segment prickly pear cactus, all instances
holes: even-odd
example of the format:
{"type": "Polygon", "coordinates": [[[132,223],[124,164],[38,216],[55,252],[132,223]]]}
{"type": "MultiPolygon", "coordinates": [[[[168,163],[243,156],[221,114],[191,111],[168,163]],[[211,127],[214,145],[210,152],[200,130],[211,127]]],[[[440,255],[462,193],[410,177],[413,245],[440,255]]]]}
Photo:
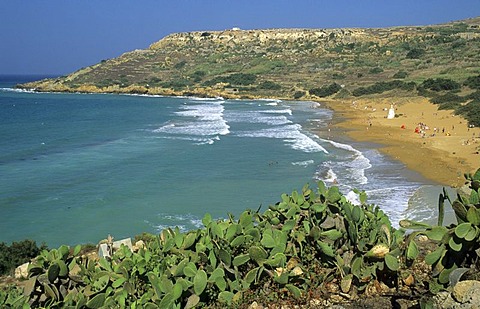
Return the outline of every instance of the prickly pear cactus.
{"type": "Polygon", "coordinates": [[[423,233],[432,241],[438,244],[437,249],[430,253],[425,258],[425,262],[432,266],[432,270],[433,280],[430,285],[430,289],[435,292],[444,288],[453,282],[457,282],[460,274],[464,273],[463,269],[472,267],[477,268],[480,255],[480,201],[479,197],[480,193],[480,169],[478,169],[475,174],[465,174],[466,184],[463,188],[459,189],[456,198],[453,202],[445,191],[440,195],[439,202],[439,222],[438,226],[427,227],[424,232],[417,232],[417,234],[423,233]],[[455,213],[457,224],[453,224],[449,226],[442,226],[444,207],[444,201],[449,201],[455,213]]]}
{"type": "Polygon", "coordinates": [[[250,210],[243,211],[237,219],[229,213],[228,219],[214,219],[207,213],[202,220],[203,228],[185,233],[176,228],[165,229],[158,235],[149,238],[145,247],[133,252],[124,245],[108,259],[91,259],[78,256],[80,247],[71,250],[65,246],[49,251],[44,251],[30,267],[30,278],[24,290],[31,305],[37,306],[64,307],[69,306],[93,308],[107,307],[170,308],[191,308],[215,303],[225,306],[231,306],[253,291],[258,296],[304,298],[310,289],[327,284],[339,284],[343,293],[360,293],[370,284],[395,280],[401,267],[403,231],[392,228],[390,221],[380,208],[366,204],[366,194],[357,191],[362,205],[352,205],[339,191],[337,187],[327,188],[321,181],[314,190],[307,185],[289,195],[283,193],[280,201],[263,212],[250,210]]]}

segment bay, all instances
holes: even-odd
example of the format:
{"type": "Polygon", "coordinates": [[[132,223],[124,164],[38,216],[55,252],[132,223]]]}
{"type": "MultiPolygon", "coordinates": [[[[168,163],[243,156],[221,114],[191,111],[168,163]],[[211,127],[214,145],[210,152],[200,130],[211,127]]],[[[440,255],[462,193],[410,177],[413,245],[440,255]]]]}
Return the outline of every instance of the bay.
{"type": "Polygon", "coordinates": [[[12,88],[19,79],[0,80],[0,215],[0,241],[16,241],[28,238],[54,246],[62,244],[95,243],[110,234],[118,239],[146,232],[155,233],[164,228],[177,226],[184,230],[201,227],[201,218],[208,212],[215,218],[225,218],[229,212],[236,216],[246,209],[263,210],[280,199],[280,194],[300,190],[308,182],[313,188],[319,179],[330,185],[338,185],[344,194],[355,200],[354,187],[366,191],[371,202],[381,206],[394,223],[407,215],[408,201],[420,186],[430,183],[408,170],[399,162],[391,161],[379,153],[373,145],[355,143],[343,137],[321,138],[315,133],[326,129],[333,113],[313,102],[292,102],[273,100],[237,100],[135,96],[129,95],[40,93],[19,91],[12,88]]]}

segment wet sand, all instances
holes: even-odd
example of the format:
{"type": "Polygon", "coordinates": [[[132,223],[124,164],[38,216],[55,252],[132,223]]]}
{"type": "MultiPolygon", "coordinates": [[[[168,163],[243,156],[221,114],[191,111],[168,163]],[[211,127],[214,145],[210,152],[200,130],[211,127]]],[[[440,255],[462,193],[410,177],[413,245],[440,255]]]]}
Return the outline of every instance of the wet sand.
{"type": "Polygon", "coordinates": [[[438,110],[437,106],[420,97],[410,98],[382,98],[351,100],[339,100],[325,102],[326,106],[335,112],[332,130],[343,132],[354,140],[364,142],[372,142],[380,145],[379,150],[392,158],[403,162],[407,168],[420,173],[424,177],[440,184],[450,186],[458,186],[464,183],[464,173],[473,172],[480,167],[480,128],[470,128],[464,118],[454,115],[452,111],[438,110]],[[387,119],[388,111],[392,104],[396,115],[394,119],[387,119]]]}

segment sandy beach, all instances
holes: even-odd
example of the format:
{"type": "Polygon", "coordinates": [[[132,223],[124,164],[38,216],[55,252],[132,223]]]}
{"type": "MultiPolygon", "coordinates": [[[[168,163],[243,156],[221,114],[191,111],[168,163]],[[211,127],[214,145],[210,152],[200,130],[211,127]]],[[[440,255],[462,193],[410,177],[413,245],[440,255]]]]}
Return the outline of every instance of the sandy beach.
{"type": "Polygon", "coordinates": [[[429,102],[426,98],[414,97],[410,98],[376,98],[352,100],[339,100],[326,102],[327,107],[335,111],[334,118],[340,121],[332,124],[332,129],[343,132],[354,140],[372,142],[380,145],[379,150],[391,157],[404,163],[407,168],[418,172],[426,178],[443,185],[452,186],[458,186],[464,183],[464,173],[473,172],[480,167],[480,128],[470,128],[465,119],[454,115],[452,111],[438,110],[437,106],[429,102]],[[387,119],[388,111],[392,105],[395,111],[395,118],[387,119]]]}

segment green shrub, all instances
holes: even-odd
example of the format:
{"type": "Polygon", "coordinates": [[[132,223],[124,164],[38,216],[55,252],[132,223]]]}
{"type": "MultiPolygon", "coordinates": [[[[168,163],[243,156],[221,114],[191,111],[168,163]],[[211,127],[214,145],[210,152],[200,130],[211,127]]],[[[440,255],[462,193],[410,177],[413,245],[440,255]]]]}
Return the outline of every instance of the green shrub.
{"type": "Polygon", "coordinates": [[[461,107],[461,104],[457,102],[453,102],[447,102],[439,104],[438,109],[441,110],[455,110],[461,107]]]}
{"type": "Polygon", "coordinates": [[[301,98],[306,94],[305,91],[296,91],[293,96],[294,99],[299,99],[301,98]]]}
{"type": "Polygon", "coordinates": [[[194,82],[199,82],[203,79],[206,74],[206,72],[204,71],[195,71],[194,73],[189,76],[193,79],[194,82]]]}
{"type": "Polygon", "coordinates": [[[186,67],[184,66],[188,63],[184,60],[183,60],[179,62],[174,65],[175,70],[176,69],[180,69],[184,67],[186,67]]]}
{"type": "Polygon", "coordinates": [[[370,74],[378,74],[383,72],[384,70],[382,68],[378,67],[373,67],[375,68],[371,68],[369,71],[370,74]]]}
{"type": "Polygon", "coordinates": [[[160,78],[156,77],[152,77],[148,82],[149,85],[152,86],[157,86],[161,84],[162,80],[160,78]]]}
{"type": "Polygon", "coordinates": [[[467,78],[467,79],[464,83],[464,85],[472,89],[480,89],[480,75],[476,75],[478,76],[472,76],[467,78]]]}
{"type": "Polygon", "coordinates": [[[454,37],[453,35],[463,32],[466,32],[468,29],[468,24],[464,23],[457,23],[455,24],[446,26],[439,28],[438,29],[438,33],[440,33],[440,35],[445,36],[454,37]]]}
{"type": "Polygon", "coordinates": [[[192,85],[192,84],[189,80],[183,79],[174,79],[164,82],[162,82],[161,85],[164,88],[171,88],[175,90],[180,90],[192,85]]]}
{"type": "Polygon", "coordinates": [[[233,85],[250,85],[256,82],[256,75],[253,74],[237,73],[229,75],[226,79],[225,82],[229,83],[233,85]]]}
{"type": "Polygon", "coordinates": [[[372,94],[381,93],[395,89],[411,91],[415,89],[416,84],[413,82],[408,83],[398,80],[387,82],[378,82],[370,86],[366,87],[360,87],[354,90],[352,93],[355,96],[359,96],[372,94]]]}
{"type": "MultiPolygon", "coordinates": [[[[341,293],[360,297],[380,284],[398,288],[402,278],[409,275],[420,254],[416,239],[418,235],[425,235],[437,246],[425,255],[425,263],[432,266],[431,276],[422,277],[422,283],[435,293],[457,282],[466,271],[478,272],[480,256],[480,169],[473,175],[465,175],[471,189],[469,193],[459,193],[453,202],[445,191],[440,195],[438,225],[434,226],[402,219],[400,226],[415,231],[405,236],[405,230],[393,228],[389,219],[379,207],[367,204],[365,192],[353,191],[358,195],[359,205],[353,205],[339,191],[338,187],[327,188],[321,181],[315,190],[306,185],[299,191],[281,195],[281,200],[263,212],[246,210],[236,220],[230,213],[225,220],[215,220],[207,213],[202,220],[203,228],[184,233],[177,229],[166,228],[158,235],[143,234],[137,238],[144,240],[146,246],[135,252],[124,246],[115,251],[110,258],[91,259],[81,254],[81,245],[71,249],[65,246],[50,250],[42,250],[29,267],[29,279],[23,284],[24,290],[13,287],[0,287],[0,307],[54,307],[123,308],[127,307],[148,308],[188,308],[208,306],[235,307],[244,305],[250,296],[280,300],[286,296],[300,302],[309,296],[309,291],[335,285],[341,293]],[[457,224],[443,227],[444,203],[448,200],[455,212],[457,224]]],[[[31,243],[27,242],[22,247],[31,248],[31,243]]]]}
{"type": "Polygon", "coordinates": [[[346,75],[339,73],[336,72],[332,74],[332,79],[337,80],[342,80],[346,78],[346,75]]]}
{"type": "Polygon", "coordinates": [[[270,90],[279,90],[283,87],[281,85],[276,83],[272,81],[262,81],[258,86],[259,89],[270,90]]]}
{"type": "Polygon", "coordinates": [[[0,243],[0,275],[8,274],[12,272],[18,266],[29,261],[40,253],[40,251],[46,248],[46,244],[42,244],[40,248],[37,246],[35,241],[31,240],[24,240],[19,242],[14,242],[9,246],[4,243],[0,243]]]}
{"type": "Polygon", "coordinates": [[[22,288],[15,286],[0,286],[0,308],[30,308],[27,297],[23,294],[22,288]]]}
{"type": "Polygon", "coordinates": [[[455,49],[465,47],[467,42],[465,39],[459,38],[461,39],[458,39],[452,42],[452,49],[455,49]]]}
{"type": "Polygon", "coordinates": [[[393,78],[399,79],[403,79],[407,77],[408,75],[408,73],[404,71],[400,71],[398,72],[393,75],[393,78]]]}
{"type": "Polygon", "coordinates": [[[252,74],[242,73],[235,73],[230,75],[224,76],[218,76],[214,78],[203,83],[206,86],[212,86],[218,83],[225,83],[231,85],[237,86],[238,85],[250,85],[256,82],[256,75],[252,74]]]}
{"type": "Polygon", "coordinates": [[[476,100],[474,100],[465,105],[459,107],[455,110],[455,114],[460,115],[461,115],[467,119],[470,125],[475,125],[473,126],[479,127],[480,125],[480,101],[476,100]]]}
{"type": "Polygon", "coordinates": [[[425,53],[425,50],[418,48],[414,48],[410,50],[409,50],[407,54],[406,53],[406,58],[409,59],[418,59],[422,57],[425,53]]]}
{"type": "Polygon", "coordinates": [[[466,101],[466,98],[460,96],[450,92],[443,95],[436,96],[430,100],[432,103],[437,104],[451,103],[455,103],[458,105],[466,101]]]}
{"type": "Polygon", "coordinates": [[[309,93],[318,97],[325,97],[330,96],[338,92],[338,91],[343,88],[338,84],[336,83],[332,83],[332,84],[318,88],[314,88],[309,90],[309,93]]]}
{"type": "Polygon", "coordinates": [[[434,79],[428,79],[424,81],[421,85],[421,87],[435,91],[449,91],[456,90],[460,89],[461,85],[458,83],[450,79],[438,78],[434,79]]]}
{"type": "Polygon", "coordinates": [[[470,94],[465,97],[466,99],[471,100],[480,101],[480,90],[478,90],[470,94]]]}

